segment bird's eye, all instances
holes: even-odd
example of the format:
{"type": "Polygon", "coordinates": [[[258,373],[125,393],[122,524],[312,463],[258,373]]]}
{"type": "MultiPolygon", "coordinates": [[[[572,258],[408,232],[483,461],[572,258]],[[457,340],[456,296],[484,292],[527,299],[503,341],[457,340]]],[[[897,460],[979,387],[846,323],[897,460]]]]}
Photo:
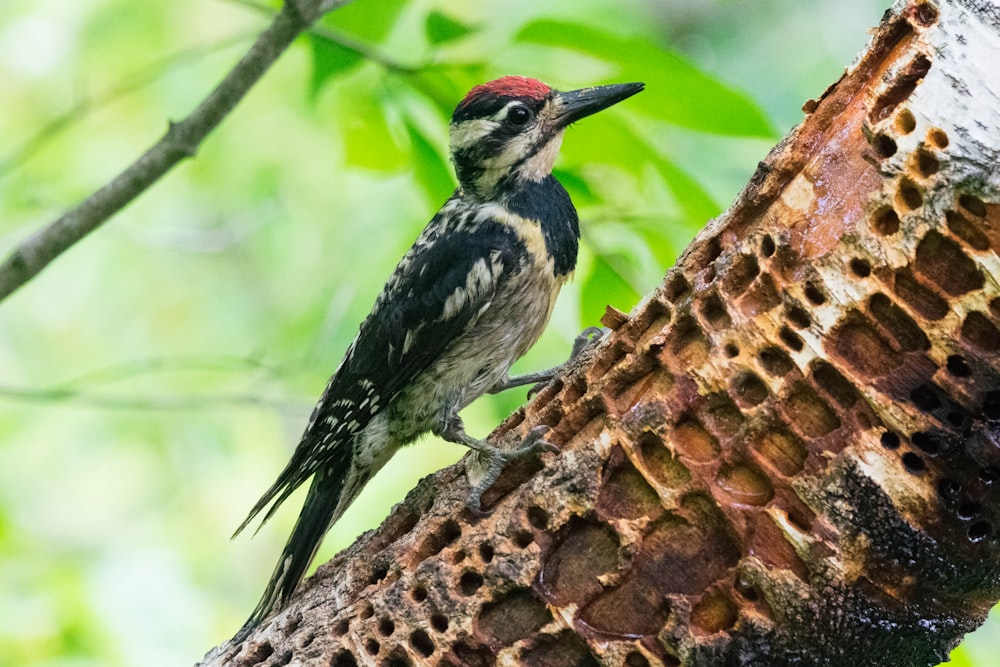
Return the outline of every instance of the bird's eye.
{"type": "Polygon", "coordinates": [[[506,116],[506,121],[512,125],[517,126],[522,126],[528,123],[532,117],[532,111],[523,105],[515,105],[510,108],[506,116]]]}

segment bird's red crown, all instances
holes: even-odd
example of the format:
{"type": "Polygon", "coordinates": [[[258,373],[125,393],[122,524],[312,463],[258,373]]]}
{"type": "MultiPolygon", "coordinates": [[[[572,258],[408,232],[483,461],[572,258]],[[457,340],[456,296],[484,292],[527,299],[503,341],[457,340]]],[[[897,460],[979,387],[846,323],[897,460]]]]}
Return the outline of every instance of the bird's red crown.
{"type": "Polygon", "coordinates": [[[471,89],[459,105],[460,108],[473,104],[485,97],[526,97],[540,100],[547,96],[552,90],[548,85],[535,79],[521,76],[506,76],[478,85],[471,89]]]}

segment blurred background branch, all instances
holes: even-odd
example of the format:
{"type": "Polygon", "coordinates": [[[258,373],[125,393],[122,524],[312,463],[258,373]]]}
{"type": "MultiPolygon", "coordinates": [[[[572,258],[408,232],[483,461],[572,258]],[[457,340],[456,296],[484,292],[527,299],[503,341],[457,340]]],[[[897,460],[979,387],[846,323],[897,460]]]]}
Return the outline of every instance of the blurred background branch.
{"type": "Polygon", "coordinates": [[[46,267],[53,260],[136,198],[181,160],[193,157],[202,141],[217,126],[292,42],[321,13],[305,8],[325,4],[316,0],[284,3],[270,25],[220,83],[190,115],[178,122],[171,121],[164,136],[128,167],[78,205],[20,243],[0,266],[0,300],[4,299],[46,267]]]}

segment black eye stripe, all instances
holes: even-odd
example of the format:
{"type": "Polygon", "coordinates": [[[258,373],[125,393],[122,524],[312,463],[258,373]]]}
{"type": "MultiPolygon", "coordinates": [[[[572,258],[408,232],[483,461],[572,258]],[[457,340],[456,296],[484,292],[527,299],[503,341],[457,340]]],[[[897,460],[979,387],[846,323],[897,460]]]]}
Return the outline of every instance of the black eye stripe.
{"type": "Polygon", "coordinates": [[[475,118],[490,118],[510,103],[515,102],[527,108],[534,113],[539,112],[545,103],[546,99],[535,99],[524,97],[496,97],[494,98],[485,98],[457,108],[452,118],[452,123],[458,123],[475,118]]]}

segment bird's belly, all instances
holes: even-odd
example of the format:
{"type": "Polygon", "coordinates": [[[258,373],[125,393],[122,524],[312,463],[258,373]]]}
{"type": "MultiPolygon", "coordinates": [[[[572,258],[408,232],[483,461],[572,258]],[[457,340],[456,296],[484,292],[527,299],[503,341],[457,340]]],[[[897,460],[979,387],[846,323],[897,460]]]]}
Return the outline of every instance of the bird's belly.
{"type": "Polygon", "coordinates": [[[408,442],[422,433],[440,426],[443,420],[451,411],[463,408],[494,386],[507,375],[510,368],[537,340],[547,324],[564,278],[557,278],[550,272],[535,271],[504,286],[481,314],[476,323],[455,340],[442,355],[409,386],[389,403],[391,429],[397,442],[408,442]],[[401,406],[406,406],[406,414],[400,414],[401,406]]]}

